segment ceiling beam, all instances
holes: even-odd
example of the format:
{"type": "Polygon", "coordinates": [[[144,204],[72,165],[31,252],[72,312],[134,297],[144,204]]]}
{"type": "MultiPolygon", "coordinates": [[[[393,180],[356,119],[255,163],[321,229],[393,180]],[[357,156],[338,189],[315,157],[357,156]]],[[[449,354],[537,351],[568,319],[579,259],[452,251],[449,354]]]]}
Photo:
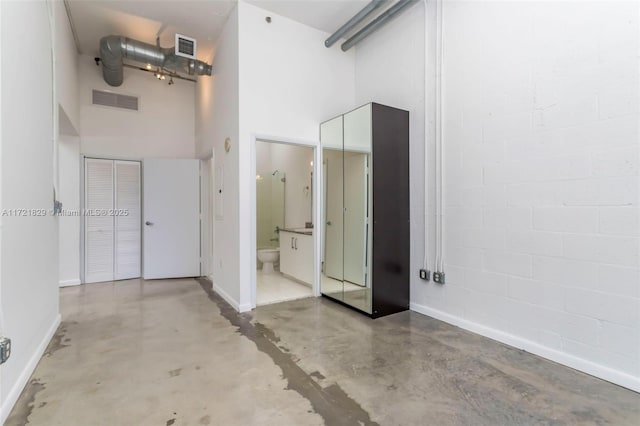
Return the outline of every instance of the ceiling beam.
{"type": "Polygon", "coordinates": [[[81,55],[82,53],[80,46],[80,45],[77,34],[73,20],[71,10],[69,3],[69,0],[63,0],[63,1],[68,19],[76,48],[78,54],[81,55]]]}

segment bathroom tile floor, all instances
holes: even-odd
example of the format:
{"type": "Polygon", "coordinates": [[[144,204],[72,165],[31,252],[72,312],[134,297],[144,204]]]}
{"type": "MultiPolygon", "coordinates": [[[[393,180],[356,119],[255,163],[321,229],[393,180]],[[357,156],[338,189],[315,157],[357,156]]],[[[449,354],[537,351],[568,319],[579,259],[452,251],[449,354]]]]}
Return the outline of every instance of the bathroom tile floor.
{"type": "Polygon", "coordinates": [[[278,270],[268,274],[263,273],[259,268],[256,275],[256,302],[257,306],[265,305],[304,298],[312,296],[312,287],[305,285],[289,279],[283,276],[278,270]]]}

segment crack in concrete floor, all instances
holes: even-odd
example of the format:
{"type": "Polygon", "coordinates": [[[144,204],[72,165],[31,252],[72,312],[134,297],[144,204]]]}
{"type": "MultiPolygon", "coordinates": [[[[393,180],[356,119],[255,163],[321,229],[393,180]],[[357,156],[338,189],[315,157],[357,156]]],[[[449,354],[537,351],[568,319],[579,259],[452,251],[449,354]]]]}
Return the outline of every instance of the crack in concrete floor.
{"type": "Polygon", "coordinates": [[[211,290],[211,282],[190,280],[138,280],[88,285],[61,291],[61,308],[64,320],[5,425],[89,426],[116,425],[323,425],[379,424],[390,425],[591,425],[597,424],[640,425],[640,395],[527,353],[410,311],[374,321],[320,297],[266,306],[241,315],[211,290]]]}
{"type": "Polygon", "coordinates": [[[309,374],[300,368],[291,353],[278,345],[280,340],[272,330],[260,323],[253,324],[249,318],[239,313],[212,290],[211,282],[204,279],[199,280],[201,286],[211,300],[217,305],[221,315],[228,320],[230,324],[237,328],[238,332],[253,342],[260,351],[268,355],[272,360],[282,371],[282,375],[288,382],[287,388],[295,391],[309,401],[317,414],[321,415],[326,425],[352,425],[375,426],[379,424],[372,421],[368,413],[336,383],[323,387],[314,379],[320,374],[315,372],[309,374]]]}

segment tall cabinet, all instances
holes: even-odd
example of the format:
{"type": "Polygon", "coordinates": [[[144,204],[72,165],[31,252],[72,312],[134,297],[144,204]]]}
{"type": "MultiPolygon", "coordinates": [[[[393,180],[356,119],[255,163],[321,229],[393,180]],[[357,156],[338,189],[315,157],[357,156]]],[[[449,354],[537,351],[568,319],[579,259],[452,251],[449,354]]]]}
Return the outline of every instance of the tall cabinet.
{"type": "Polygon", "coordinates": [[[323,186],[322,278],[321,292],[325,296],[369,315],[374,318],[406,310],[409,306],[409,268],[410,246],[409,221],[409,112],[376,103],[370,103],[320,124],[320,134],[323,156],[323,186]]]}

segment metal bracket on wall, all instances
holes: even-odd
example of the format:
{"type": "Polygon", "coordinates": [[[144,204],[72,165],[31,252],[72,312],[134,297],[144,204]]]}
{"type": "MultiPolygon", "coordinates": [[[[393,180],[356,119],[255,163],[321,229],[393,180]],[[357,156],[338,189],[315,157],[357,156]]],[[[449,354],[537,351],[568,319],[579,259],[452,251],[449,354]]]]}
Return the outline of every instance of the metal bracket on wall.
{"type": "Polygon", "coordinates": [[[9,358],[11,354],[11,340],[5,337],[0,337],[0,364],[4,364],[9,358]]]}

